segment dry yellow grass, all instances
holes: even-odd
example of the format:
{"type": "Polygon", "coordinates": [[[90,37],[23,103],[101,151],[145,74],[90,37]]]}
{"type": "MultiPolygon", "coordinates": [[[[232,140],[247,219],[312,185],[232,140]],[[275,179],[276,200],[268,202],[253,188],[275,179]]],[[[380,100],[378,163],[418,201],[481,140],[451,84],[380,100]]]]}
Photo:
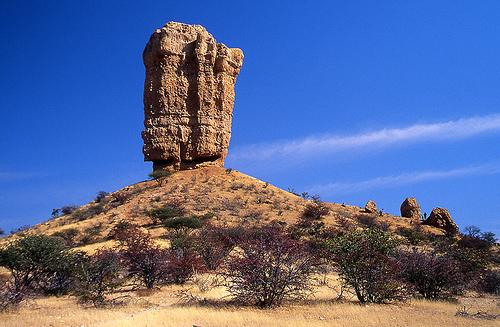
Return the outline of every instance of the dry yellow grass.
{"type": "Polygon", "coordinates": [[[132,293],[124,305],[105,308],[83,308],[77,304],[74,298],[69,297],[36,299],[22,306],[18,311],[0,314],[0,325],[5,327],[24,326],[52,326],[56,327],[69,326],[133,327],[152,326],[201,326],[205,327],[240,326],[267,326],[271,327],[286,326],[304,327],[309,326],[344,326],[348,327],[389,326],[410,326],[421,327],[438,326],[442,327],[451,326],[455,327],[478,326],[500,326],[498,320],[482,320],[454,316],[459,307],[465,305],[471,312],[486,311],[492,314],[500,314],[500,303],[498,298],[463,298],[457,303],[416,300],[407,303],[386,305],[360,305],[355,302],[336,302],[334,292],[328,287],[319,287],[315,297],[298,304],[287,304],[282,307],[269,310],[264,310],[248,307],[231,306],[221,300],[210,306],[180,304],[176,293],[182,289],[188,289],[195,295],[209,299],[218,299],[225,295],[224,289],[216,288],[204,293],[200,292],[194,284],[182,287],[178,286],[165,287],[161,290],[145,296],[139,293],[132,293]]]}

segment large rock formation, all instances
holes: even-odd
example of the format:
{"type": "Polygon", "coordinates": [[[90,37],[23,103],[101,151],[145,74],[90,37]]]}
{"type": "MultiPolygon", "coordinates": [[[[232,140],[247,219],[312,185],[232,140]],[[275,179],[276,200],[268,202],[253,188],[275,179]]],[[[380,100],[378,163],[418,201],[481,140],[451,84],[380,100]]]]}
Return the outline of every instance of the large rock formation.
{"type": "Polygon", "coordinates": [[[402,218],[403,217],[410,218],[411,222],[414,223],[420,223],[421,215],[421,209],[416,199],[414,198],[406,198],[403,203],[402,202],[400,209],[402,218]]]}
{"type": "Polygon", "coordinates": [[[431,213],[429,217],[423,223],[423,224],[432,226],[443,230],[449,235],[454,235],[458,233],[458,228],[451,216],[448,210],[443,208],[434,208],[431,213]]]}
{"type": "Polygon", "coordinates": [[[145,161],[152,161],[154,170],[164,169],[169,170],[187,169],[208,165],[222,166],[227,153],[231,133],[232,113],[235,95],[234,86],[243,61],[243,54],[240,49],[230,48],[216,41],[202,26],[171,22],[153,33],[143,53],[143,58],[146,71],[144,94],[145,129],[142,134],[144,142],[143,150],[145,161]]]}

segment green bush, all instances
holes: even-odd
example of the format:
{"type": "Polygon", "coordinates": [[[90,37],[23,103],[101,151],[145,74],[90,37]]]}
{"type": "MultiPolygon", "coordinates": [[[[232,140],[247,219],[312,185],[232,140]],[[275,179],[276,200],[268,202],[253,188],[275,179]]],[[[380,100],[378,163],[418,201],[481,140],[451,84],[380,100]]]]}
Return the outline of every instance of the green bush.
{"type": "Polygon", "coordinates": [[[382,303],[394,300],[404,300],[407,295],[406,285],[398,278],[398,266],[396,261],[393,257],[398,243],[386,233],[377,228],[370,228],[368,229],[350,232],[333,238],[326,242],[326,248],[330,253],[341,280],[343,286],[349,287],[353,289],[358,299],[362,303],[369,302],[382,303]]]}
{"type": "Polygon", "coordinates": [[[148,216],[152,219],[153,224],[157,224],[163,222],[172,218],[179,217],[184,215],[186,211],[179,204],[175,203],[170,203],[160,208],[156,208],[151,210],[147,212],[148,216]]]}
{"type": "Polygon", "coordinates": [[[6,247],[0,250],[0,266],[7,268],[10,272],[13,279],[14,290],[22,292],[41,292],[47,294],[62,294],[68,291],[74,276],[75,268],[81,255],[80,253],[71,252],[61,239],[42,235],[32,235],[18,240],[6,247]]]}
{"type": "Polygon", "coordinates": [[[171,218],[167,220],[164,221],[163,224],[166,228],[181,229],[195,229],[200,228],[203,224],[202,220],[197,216],[192,215],[194,216],[177,217],[171,218]]]}

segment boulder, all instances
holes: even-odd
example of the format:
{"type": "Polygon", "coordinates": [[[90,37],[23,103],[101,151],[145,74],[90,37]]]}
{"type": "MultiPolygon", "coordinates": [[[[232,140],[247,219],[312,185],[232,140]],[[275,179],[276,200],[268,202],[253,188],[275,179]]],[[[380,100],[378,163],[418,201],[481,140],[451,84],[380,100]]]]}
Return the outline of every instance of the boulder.
{"type": "Polygon", "coordinates": [[[402,202],[400,209],[402,218],[403,217],[410,218],[412,223],[420,223],[421,215],[421,209],[416,199],[414,198],[406,198],[403,203],[402,202]]]}
{"type": "Polygon", "coordinates": [[[458,232],[458,228],[451,216],[448,210],[444,208],[434,208],[429,216],[423,223],[423,224],[435,227],[443,230],[449,235],[456,235],[458,232]]]}
{"type": "Polygon", "coordinates": [[[234,86],[243,62],[243,52],[236,48],[229,48],[221,43],[217,43],[213,36],[202,26],[170,22],[153,33],[143,52],[143,57],[146,73],[144,88],[144,129],[142,136],[144,142],[143,151],[145,161],[153,161],[153,170],[179,170],[211,165],[223,166],[228,149],[231,134],[232,114],[235,95],[234,86]]]}
{"type": "Polygon", "coordinates": [[[378,211],[377,205],[375,201],[371,200],[369,200],[366,204],[364,210],[369,213],[377,213],[378,211]]]}

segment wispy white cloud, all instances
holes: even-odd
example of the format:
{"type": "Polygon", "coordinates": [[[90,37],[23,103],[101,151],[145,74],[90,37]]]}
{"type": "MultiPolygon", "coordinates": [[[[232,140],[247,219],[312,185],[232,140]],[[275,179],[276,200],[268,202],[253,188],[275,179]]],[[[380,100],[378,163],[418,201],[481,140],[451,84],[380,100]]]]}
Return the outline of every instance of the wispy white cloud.
{"type": "Polygon", "coordinates": [[[387,128],[358,134],[343,136],[334,135],[312,136],[301,139],[237,147],[230,154],[230,159],[235,161],[248,160],[266,160],[272,158],[284,158],[297,159],[312,155],[325,154],[343,151],[356,150],[364,148],[380,148],[397,145],[402,143],[433,142],[438,141],[462,139],[488,132],[500,130],[500,114],[466,118],[444,122],[424,124],[417,124],[402,128],[387,128]]]}
{"type": "Polygon", "coordinates": [[[44,176],[41,174],[36,173],[16,172],[4,172],[0,171],[0,182],[10,181],[15,180],[26,179],[30,178],[44,176]]]}
{"type": "Polygon", "coordinates": [[[397,187],[412,184],[428,181],[476,175],[487,175],[500,173],[500,166],[491,164],[487,165],[465,167],[448,170],[426,171],[406,173],[388,176],[383,176],[361,181],[347,182],[339,182],[310,186],[307,191],[313,194],[327,195],[353,193],[372,189],[381,188],[397,187]]]}

